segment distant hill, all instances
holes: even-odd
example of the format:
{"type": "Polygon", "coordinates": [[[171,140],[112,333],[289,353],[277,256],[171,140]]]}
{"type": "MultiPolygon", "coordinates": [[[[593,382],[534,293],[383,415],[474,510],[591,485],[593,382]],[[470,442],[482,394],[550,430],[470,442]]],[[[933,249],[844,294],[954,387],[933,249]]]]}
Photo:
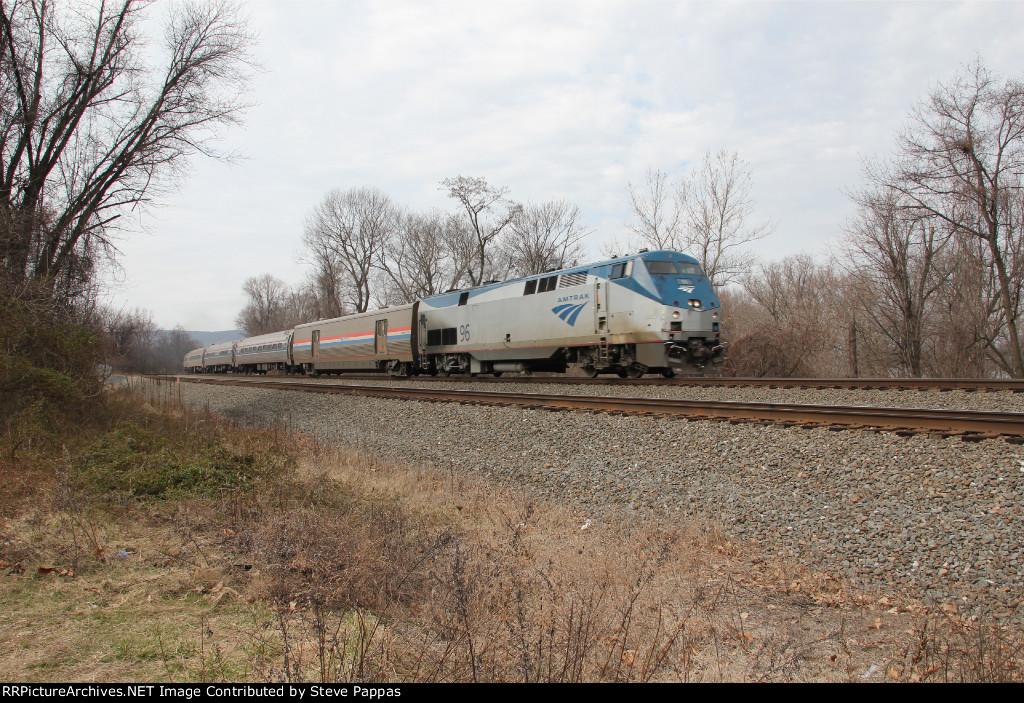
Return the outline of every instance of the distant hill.
{"type": "Polygon", "coordinates": [[[205,346],[220,342],[237,340],[247,336],[244,330],[228,330],[226,331],[186,331],[186,334],[190,336],[199,342],[200,346],[205,346]]]}

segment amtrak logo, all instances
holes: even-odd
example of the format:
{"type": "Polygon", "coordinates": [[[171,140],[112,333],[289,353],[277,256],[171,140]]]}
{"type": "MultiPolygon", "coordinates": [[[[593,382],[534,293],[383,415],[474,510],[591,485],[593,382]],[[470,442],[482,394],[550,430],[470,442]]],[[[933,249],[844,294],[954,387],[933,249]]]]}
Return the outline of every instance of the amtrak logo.
{"type": "Polygon", "coordinates": [[[551,310],[558,316],[558,317],[572,326],[574,326],[577,319],[583,308],[587,305],[589,301],[582,302],[584,303],[574,304],[569,303],[558,305],[551,310]]]}

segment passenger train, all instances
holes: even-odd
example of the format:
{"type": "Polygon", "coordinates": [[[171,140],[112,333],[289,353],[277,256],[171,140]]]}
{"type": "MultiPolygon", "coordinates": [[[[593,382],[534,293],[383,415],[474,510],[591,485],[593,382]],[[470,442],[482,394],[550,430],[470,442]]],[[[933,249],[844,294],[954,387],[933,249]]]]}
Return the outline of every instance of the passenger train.
{"type": "Polygon", "coordinates": [[[189,352],[184,358],[185,371],[199,373],[241,372],[262,373],[272,370],[313,375],[351,371],[379,371],[396,375],[501,374],[505,372],[565,372],[574,366],[590,377],[605,373],[635,378],[651,372],[670,377],[682,370],[702,369],[723,359],[719,328],[720,303],[697,260],[675,251],[642,251],[635,255],[429,296],[411,304],[302,324],[289,330],[212,345],[189,352]]]}

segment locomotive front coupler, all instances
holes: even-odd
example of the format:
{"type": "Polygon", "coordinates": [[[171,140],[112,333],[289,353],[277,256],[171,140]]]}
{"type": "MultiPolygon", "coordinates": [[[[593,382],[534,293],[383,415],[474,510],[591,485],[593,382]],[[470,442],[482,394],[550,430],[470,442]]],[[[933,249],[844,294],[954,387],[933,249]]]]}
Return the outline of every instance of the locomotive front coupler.
{"type": "Polygon", "coordinates": [[[671,369],[678,371],[690,370],[693,366],[701,370],[709,363],[718,364],[725,360],[723,354],[725,345],[708,346],[703,340],[694,339],[688,341],[685,345],[674,341],[666,342],[666,359],[671,369]]]}

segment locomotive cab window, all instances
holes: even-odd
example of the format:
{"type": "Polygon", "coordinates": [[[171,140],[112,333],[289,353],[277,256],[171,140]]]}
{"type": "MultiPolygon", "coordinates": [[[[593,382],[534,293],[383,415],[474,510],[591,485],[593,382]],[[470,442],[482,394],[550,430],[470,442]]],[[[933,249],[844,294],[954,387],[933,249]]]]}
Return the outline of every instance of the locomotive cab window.
{"type": "Polygon", "coordinates": [[[458,305],[463,306],[467,304],[469,295],[469,291],[464,292],[460,295],[458,305]]]}
{"type": "Polygon", "coordinates": [[[702,277],[705,275],[700,266],[696,263],[678,262],[678,266],[682,274],[687,275],[702,277]]]}
{"type": "Polygon", "coordinates": [[[628,264],[631,262],[623,262],[621,263],[613,264],[609,278],[612,279],[618,279],[628,277],[628,264]]]}
{"type": "Polygon", "coordinates": [[[525,286],[524,295],[530,295],[535,293],[537,288],[537,280],[535,279],[526,282],[525,286]]]}

